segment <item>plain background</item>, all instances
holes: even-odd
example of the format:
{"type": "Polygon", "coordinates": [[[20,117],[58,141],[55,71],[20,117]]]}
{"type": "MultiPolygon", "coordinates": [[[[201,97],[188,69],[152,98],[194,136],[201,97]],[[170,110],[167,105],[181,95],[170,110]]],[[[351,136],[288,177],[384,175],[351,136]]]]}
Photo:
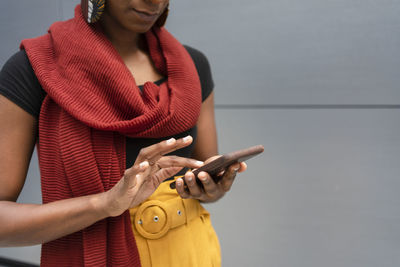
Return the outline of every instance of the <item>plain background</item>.
{"type": "MultiPolygon", "coordinates": [[[[209,59],[215,80],[216,108],[220,152],[226,152],[256,144],[263,144],[267,150],[263,155],[248,162],[249,170],[238,177],[233,189],[225,198],[208,206],[222,246],[223,266],[335,267],[400,266],[400,53],[400,0],[394,0],[272,0],[266,1],[212,0],[172,0],[167,27],[182,42],[203,51],[209,59]]],[[[71,18],[77,0],[0,0],[0,67],[16,51],[21,39],[42,35],[53,21],[71,18]]],[[[41,203],[40,184],[36,153],[34,154],[24,190],[18,201],[41,203]]],[[[0,256],[38,263],[40,256],[40,246],[21,248],[0,248],[0,256]]]]}

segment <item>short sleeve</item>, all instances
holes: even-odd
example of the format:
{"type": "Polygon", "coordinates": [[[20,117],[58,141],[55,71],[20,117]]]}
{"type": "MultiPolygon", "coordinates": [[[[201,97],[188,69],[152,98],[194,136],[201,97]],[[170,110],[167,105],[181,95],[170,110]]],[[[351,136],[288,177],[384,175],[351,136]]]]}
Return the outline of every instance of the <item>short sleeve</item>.
{"type": "Polygon", "coordinates": [[[21,50],[13,55],[4,65],[0,73],[0,94],[1,94],[36,118],[39,117],[41,105],[46,94],[42,88],[33,70],[25,51],[21,50]]]}
{"type": "Polygon", "coordinates": [[[214,88],[214,82],[212,77],[211,68],[208,60],[206,56],[200,51],[196,49],[186,45],[184,46],[193,59],[195,65],[200,79],[202,91],[202,101],[203,101],[210,95],[214,88]]]}

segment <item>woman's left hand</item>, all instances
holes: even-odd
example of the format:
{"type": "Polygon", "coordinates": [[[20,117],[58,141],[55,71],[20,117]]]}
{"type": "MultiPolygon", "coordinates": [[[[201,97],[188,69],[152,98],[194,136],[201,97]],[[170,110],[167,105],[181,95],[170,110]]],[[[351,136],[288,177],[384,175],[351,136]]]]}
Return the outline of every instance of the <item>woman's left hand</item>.
{"type": "MultiPolygon", "coordinates": [[[[196,182],[194,174],[191,172],[187,172],[183,178],[177,178],[176,185],[176,189],[182,198],[191,198],[200,200],[202,202],[214,202],[223,197],[225,193],[229,191],[233,183],[237,173],[243,172],[247,169],[247,165],[243,162],[238,162],[231,165],[226,169],[222,175],[222,179],[217,183],[215,183],[211,176],[205,172],[201,172],[197,175],[203,185],[202,189],[196,182]],[[187,186],[187,189],[184,188],[184,183],[183,179],[184,179],[187,186]]],[[[212,156],[212,158],[206,161],[206,163],[211,160],[216,158],[212,156]]]]}

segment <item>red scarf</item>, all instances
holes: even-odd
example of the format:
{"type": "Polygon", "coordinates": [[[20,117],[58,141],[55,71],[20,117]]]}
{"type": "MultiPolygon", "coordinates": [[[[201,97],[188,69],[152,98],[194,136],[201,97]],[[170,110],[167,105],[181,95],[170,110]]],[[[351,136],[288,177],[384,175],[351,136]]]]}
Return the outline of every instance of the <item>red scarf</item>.
{"type": "MultiPolygon", "coordinates": [[[[182,132],[194,126],[198,118],[201,104],[201,92],[200,83],[194,63],[184,47],[169,33],[163,28],[154,28],[145,35],[150,53],[157,69],[169,79],[160,86],[147,82],[141,93],[132,75],[116,51],[99,28],[87,24],[84,20],[79,6],[76,7],[74,19],[53,24],[46,35],[36,38],[22,41],[21,48],[25,49],[36,75],[47,95],[42,105],[39,121],[39,131],[38,150],[42,184],[43,203],[107,191],[121,179],[126,166],[125,135],[132,137],[165,137],[182,132]]],[[[121,216],[100,221],[83,230],[43,245],[42,250],[42,266],[140,266],[139,256],[132,231],[129,214],[126,212],[121,216]]]]}

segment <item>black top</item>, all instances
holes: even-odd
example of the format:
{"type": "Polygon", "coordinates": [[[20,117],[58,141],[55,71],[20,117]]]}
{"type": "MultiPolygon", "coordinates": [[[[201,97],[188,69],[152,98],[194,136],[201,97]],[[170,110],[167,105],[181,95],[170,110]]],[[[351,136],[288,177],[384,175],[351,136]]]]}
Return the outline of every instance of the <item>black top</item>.
{"type": "MultiPolygon", "coordinates": [[[[40,110],[43,101],[47,93],[42,88],[33,70],[25,51],[21,50],[13,55],[5,64],[0,72],[0,93],[7,98],[22,108],[37,119],[39,118],[40,110]]],[[[202,91],[202,102],[210,95],[213,90],[214,85],[209,64],[207,59],[203,53],[189,46],[184,46],[192,58],[196,67],[200,79],[202,91]]],[[[184,137],[190,134],[195,142],[197,133],[196,127],[176,135],[159,139],[157,138],[126,138],[126,167],[129,168],[134,162],[141,148],[146,147],[171,137],[178,138],[184,137]]],[[[194,141],[190,146],[179,150],[173,154],[185,157],[190,157],[193,147],[194,141]]],[[[162,79],[155,83],[159,85],[166,80],[162,79]]]]}

